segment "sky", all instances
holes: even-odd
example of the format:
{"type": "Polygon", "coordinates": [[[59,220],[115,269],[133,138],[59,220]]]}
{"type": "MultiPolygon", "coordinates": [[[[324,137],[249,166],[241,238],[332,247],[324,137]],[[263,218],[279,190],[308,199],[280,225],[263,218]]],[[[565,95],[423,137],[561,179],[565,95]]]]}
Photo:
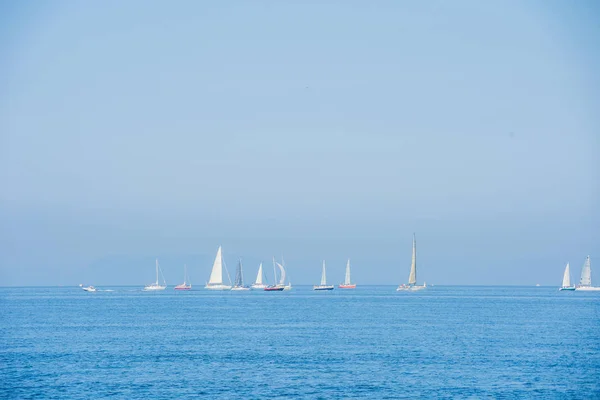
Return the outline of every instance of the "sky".
{"type": "MultiPolygon", "coordinates": [[[[592,271],[600,271],[600,221],[600,7],[596,1],[377,1],[229,1],[217,2],[173,1],[38,2],[29,0],[0,3],[0,286],[39,285],[143,285],[154,281],[154,259],[158,257],[168,284],[181,283],[185,262],[193,283],[205,284],[219,244],[231,275],[239,257],[251,282],[261,261],[270,267],[272,257],[284,257],[292,284],[318,284],[322,259],[326,259],[330,282],[341,282],[347,257],[358,285],[407,283],[413,231],[417,236],[418,281],[442,285],[559,285],[567,261],[576,280],[587,254],[592,257],[592,271]]],[[[600,272],[591,274],[600,285],[600,272]]]]}

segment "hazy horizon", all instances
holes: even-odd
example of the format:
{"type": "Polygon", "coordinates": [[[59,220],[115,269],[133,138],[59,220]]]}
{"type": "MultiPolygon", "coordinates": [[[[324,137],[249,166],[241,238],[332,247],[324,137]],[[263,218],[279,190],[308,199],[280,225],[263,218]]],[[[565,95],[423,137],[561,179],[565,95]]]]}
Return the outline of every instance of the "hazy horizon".
{"type": "Polygon", "coordinates": [[[321,260],[326,259],[330,283],[340,283],[347,257],[351,259],[353,278],[358,285],[407,283],[414,231],[418,249],[418,281],[441,285],[560,285],[566,262],[576,283],[586,255],[591,255],[593,282],[600,284],[600,162],[600,51],[600,6],[591,0],[571,4],[555,1],[509,2],[326,2],[318,4],[261,2],[196,3],[192,1],[79,3],[63,1],[43,5],[26,1],[0,6],[0,286],[109,285],[143,285],[154,281],[154,259],[158,257],[169,285],[180,283],[185,262],[196,287],[207,281],[217,247],[221,244],[232,279],[238,256],[243,258],[246,282],[254,280],[260,260],[270,273],[271,257],[284,258],[293,285],[319,283],[321,260]]]}

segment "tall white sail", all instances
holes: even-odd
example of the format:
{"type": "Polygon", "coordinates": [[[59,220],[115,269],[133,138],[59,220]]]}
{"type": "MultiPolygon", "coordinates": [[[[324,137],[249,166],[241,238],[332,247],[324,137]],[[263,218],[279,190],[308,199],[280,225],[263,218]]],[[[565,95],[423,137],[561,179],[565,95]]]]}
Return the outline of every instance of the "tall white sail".
{"type": "Polygon", "coordinates": [[[570,277],[570,270],[569,263],[567,263],[564,273],[563,278],[562,287],[569,287],[571,286],[570,277]]]}
{"type": "Polygon", "coordinates": [[[284,268],[280,263],[276,262],[276,264],[279,268],[280,270],[280,274],[279,285],[285,285],[286,272],[284,268]]]}
{"type": "Polygon", "coordinates": [[[216,257],[213,264],[212,270],[208,284],[211,285],[215,284],[219,285],[223,283],[222,268],[222,253],[221,246],[219,246],[216,257]]]}
{"type": "Polygon", "coordinates": [[[346,267],[345,278],[344,284],[346,285],[350,285],[351,284],[350,267],[350,260],[348,259],[346,267]]]}
{"type": "Polygon", "coordinates": [[[580,286],[591,286],[591,266],[590,259],[589,255],[588,255],[585,261],[584,265],[582,269],[580,281],[580,286]]]}
{"type": "Polygon", "coordinates": [[[257,285],[262,285],[263,283],[263,278],[262,263],[260,263],[258,272],[255,283],[257,285]]]}
{"type": "Polygon", "coordinates": [[[326,286],[326,272],[325,261],[323,261],[322,272],[321,282],[320,285],[322,286],[326,286]]]}
{"type": "Polygon", "coordinates": [[[417,279],[416,274],[416,243],[415,236],[413,233],[413,240],[412,259],[411,268],[408,283],[409,285],[413,285],[416,284],[417,279]]]}

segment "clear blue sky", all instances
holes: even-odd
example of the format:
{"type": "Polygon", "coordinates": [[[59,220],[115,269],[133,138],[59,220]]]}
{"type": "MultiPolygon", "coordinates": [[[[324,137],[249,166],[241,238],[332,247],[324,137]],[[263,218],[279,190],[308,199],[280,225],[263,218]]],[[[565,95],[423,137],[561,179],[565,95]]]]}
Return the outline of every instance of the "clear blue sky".
{"type": "Polygon", "coordinates": [[[0,5],[0,285],[143,284],[153,281],[153,259],[159,257],[169,284],[180,282],[186,261],[194,283],[206,282],[217,246],[221,244],[230,270],[241,255],[250,281],[260,261],[284,254],[293,284],[313,284],[320,279],[320,260],[327,259],[331,281],[342,281],[345,258],[351,257],[358,284],[396,284],[408,281],[412,231],[418,235],[419,279],[436,284],[560,284],[564,264],[570,260],[575,279],[586,256],[590,253],[596,282],[600,283],[600,21],[600,7],[596,1],[389,1],[263,2],[133,1],[87,2],[5,2],[0,5]]]}

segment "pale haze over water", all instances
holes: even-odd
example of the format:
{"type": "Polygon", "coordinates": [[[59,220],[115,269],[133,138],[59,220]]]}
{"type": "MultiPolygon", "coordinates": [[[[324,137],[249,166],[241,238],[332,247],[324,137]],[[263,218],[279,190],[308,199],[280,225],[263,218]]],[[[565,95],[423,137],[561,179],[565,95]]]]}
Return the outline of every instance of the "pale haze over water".
{"type": "Polygon", "coordinates": [[[560,284],[565,263],[569,261],[575,282],[587,254],[591,256],[593,270],[600,271],[599,155],[600,151],[600,6],[594,1],[467,2],[329,2],[310,4],[295,2],[83,2],[24,3],[0,4],[0,285],[146,284],[154,279],[154,259],[158,256],[169,284],[180,283],[186,262],[193,282],[206,282],[217,247],[221,244],[230,273],[241,256],[250,281],[259,263],[284,256],[293,284],[319,283],[321,260],[326,258],[331,282],[342,281],[346,258],[352,259],[353,279],[360,284],[396,284],[408,281],[412,232],[417,236],[419,279],[436,284],[560,284]]]}

